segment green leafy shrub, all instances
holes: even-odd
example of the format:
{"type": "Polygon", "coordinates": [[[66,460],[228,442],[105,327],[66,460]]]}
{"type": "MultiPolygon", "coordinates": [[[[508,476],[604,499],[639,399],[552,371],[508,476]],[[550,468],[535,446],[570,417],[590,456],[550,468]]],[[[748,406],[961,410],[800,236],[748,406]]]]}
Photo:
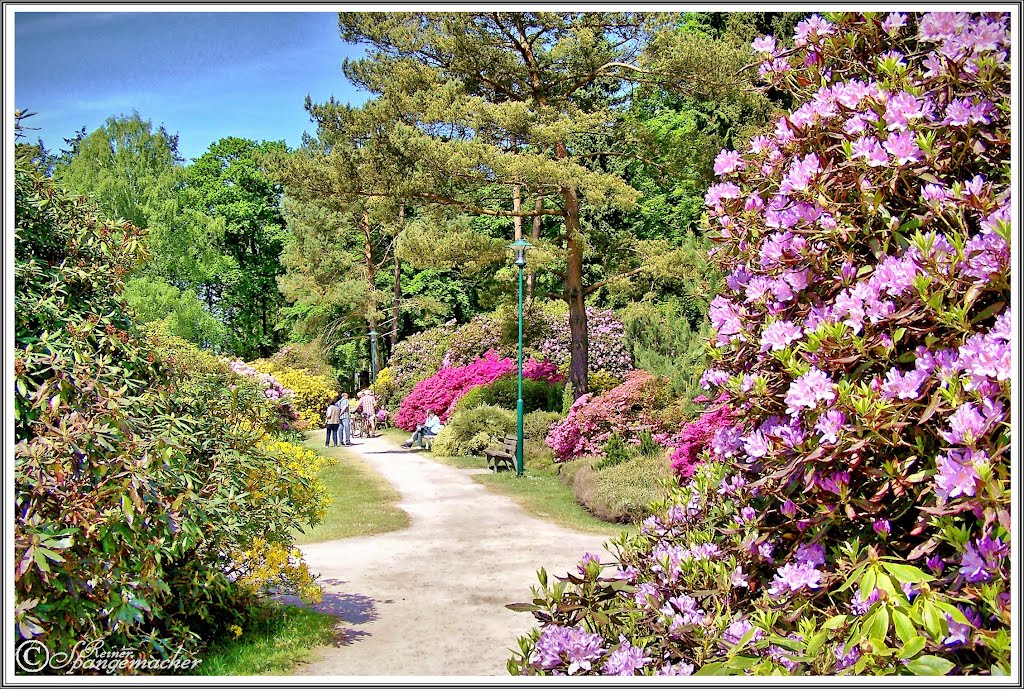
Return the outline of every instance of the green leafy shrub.
{"type": "Polygon", "coordinates": [[[595,470],[601,470],[630,460],[636,454],[625,443],[619,433],[613,432],[604,443],[603,447],[604,455],[594,466],[595,470]]]}
{"type": "MultiPolygon", "coordinates": [[[[517,375],[513,373],[501,377],[491,383],[474,388],[459,400],[455,410],[469,409],[484,404],[515,410],[517,406],[518,394],[517,375]]],[[[553,413],[562,407],[563,385],[542,380],[523,379],[523,392],[524,414],[540,411],[553,413]]]]}
{"type": "Polygon", "coordinates": [[[640,432],[639,441],[639,445],[636,454],[646,456],[660,455],[664,451],[661,445],[658,444],[649,430],[644,430],[640,432]]]}
{"type": "Polygon", "coordinates": [[[146,276],[132,278],[125,284],[124,298],[137,316],[137,323],[141,325],[153,322],[164,322],[168,332],[206,348],[217,348],[225,342],[227,330],[206,308],[193,291],[187,290],[183,291],[162,280],[146,276]]]}
{"type": "Polygon", "coordinates": [[[433,453],[444,456],[478,455],[489,446],[501,444],[505,436],[516,433],[516,412],[487,404],[469,409],[456,412],[438,435],[433,444],[433,453]]]}
{"type": "Polygon", "coordinates": [[[627,523],[639,521],[652,513],[652,503],[665,498],[669,491],[666,483],[674,482],[671,467],[662,453],[654,455],[634,455],[623,446],[624,452],[620,461],[612,465],[605,465],[606,458],[576,461],[577,468],[562,478],[568,479],[578,502],[596,516],[607,521],[627,523]]]}
{"type": "Polygon", "coordinates": [[[637,367],[666,378],[670,389],[675,396],[690,399],[700,395],[699,379],[707,363],[706,343],[710,336],[710,325],[705,317],[696,323],[689,317],[688,308],[681,300],[673,299],[658,303],[643,301],[630,304],[620,312],[626,332],[627,342],[637,367]]]}
{"type": "Polygon", "coordinates": [[[36,640],[53,652],[70,650],[76,643],[104,638],[109,645],[134,647],[150,657],[167,657],[180,647],[188,656],[202,641],[238,620],[253,601],[272,586],[314,600],[320,593],[291,543],[290,529],[317,521],[325,508],[315,478],[322,461],[268,438],[267,429],[277,427],[277,408],[257,383],[232,373],[227,364],[178,338],[155,331],[150,343],[135,329],[121,294],[124,277],[140,255],[140,231],[126,224],[105,222],[84,200],[63,194],[33,165],[19,157],[15,175],[15,240],[14,483],[15,631],[19,641],[36,640]]]}
{"type": "Polygon", "coordinates": [[[553,411],[542,411],[538,410],[524,414],[524,437],[526,440],[543,442],[551,426],[562,418],[560,413],[553,411]]]}

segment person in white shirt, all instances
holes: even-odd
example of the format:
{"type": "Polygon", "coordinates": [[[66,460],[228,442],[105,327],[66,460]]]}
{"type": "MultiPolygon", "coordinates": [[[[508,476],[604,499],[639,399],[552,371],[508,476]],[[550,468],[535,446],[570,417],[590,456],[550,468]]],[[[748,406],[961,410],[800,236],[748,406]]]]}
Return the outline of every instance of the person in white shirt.
{"type": "Polygon", "coordinates": [[[325,414],[325,422],[326,430],[325,447],[330,446],[332,438],[335,446],[338,446],[338,430],[340,422],[341,411],[336,402],[332,402],[327,408],[325,414]]]}
{"type": "Polygon", "coordinates": [[[418,443],[422,448],[424,437],[433,438],[438,434],[442,427],[439,417],[432,411],[428,410],[426,418],[423,424],[419,425],[410,440],[403,444],[403,447],[409,448],[418,443]]]}

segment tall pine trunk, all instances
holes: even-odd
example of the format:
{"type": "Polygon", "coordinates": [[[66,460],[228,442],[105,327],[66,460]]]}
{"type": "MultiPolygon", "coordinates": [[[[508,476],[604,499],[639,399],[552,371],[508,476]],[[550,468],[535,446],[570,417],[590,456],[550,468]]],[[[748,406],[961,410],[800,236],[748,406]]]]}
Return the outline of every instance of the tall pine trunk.
{"type": "MultiPolygon", "coordinates": [[[[539,196],[535,202],[535,210],[538,214],[533,217],[532,236],[533,242],[535,246],[539,243],[542,217],[540,213],[543,209],[543,198],[539,196]]],[[[535,294],[535,272],[531,265],[528,270],[527,279],[527,288],[528,298],[532,305],[535,294]]]]}
{"type": "Polygon", "coordinates": [[[569,378],[575,399],[589,392],[588,373],[589,344],[587,316],[585,308],[585,295],[583,285],[583,260],[582,229],[580,224],[577,194],[574,189],[563,189],[562,194],[565,204],[565,210],[567,262],[564,286],[564,297],[569,306],[570,362],[569,378]]]}
{"type": "MultiPolygon", "coordinates": [[[[587,315],[585,309],[585,296],[583,282],[583,246],[581,242],[583,235],[581,224],[578,195],[575,188],[565,187],[560,190],[564,202],[567,260],[563,298],[567,301],[569,309],[570,355],[569,381],[572,386],[574,398],[578,399],[589,391],[588,371],[589,359],[589,348],[587,315]]],[[[560,159],[568,158],[568,152],[564,144],[560,142],[555,144],[555,158],[560,159]]]]}
{"type": "MultiPolygon", "coordinates": [[[[390,340],[392,353],[398,342],[399,332],[400,306],[402,297],[401,284],[401,264],[397,250],[397,236],[394,254],[394,298],[392,310],[392,324],[390,340]]],[[[398,232],[399,236],[404,230],[404,203],[399,206],[398,220],[399,224],[398,232]]]]}
{"type": "MultiPolygon", "coordinates": [[[[362,225],[364,233],[364,253],[366,264],[368,287],[367,320],[370,331],[375,331],[377,323],[376,314],[376,309],[375,268],[373,257],[371,227],[368,211],[363,210],[362,215],[362,225]]],[[[371,371],[374,364],[371,359],[371,371]]]]}

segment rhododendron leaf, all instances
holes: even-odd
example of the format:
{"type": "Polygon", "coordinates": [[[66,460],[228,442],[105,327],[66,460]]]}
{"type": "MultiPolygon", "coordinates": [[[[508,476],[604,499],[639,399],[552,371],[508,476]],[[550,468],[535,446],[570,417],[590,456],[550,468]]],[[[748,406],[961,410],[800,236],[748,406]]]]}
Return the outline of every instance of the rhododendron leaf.
{"type": "Polygon", "coordinates": [[[889,622],[890,615],[887,607],[883,605],[862,624],[866,630],[866,635],[868,639],[873,641],[884,640],[888,633],[889,622]]]}
{"type": "Polygon", "coordinates": [[[910,643],[914,638],[918,636],[917,632],[907,615],[898,610],[892,610],[892,619],[897,636],[905,645],[910,643]]]}
{"type": "Polygon", "coordinates": [[[1003,301],[999,301],[979,312],[974,318],[970,319],[972,323],[976,324],[989,318],[998,313],[1000,313],[1005,310],[1007,304],[1003,301]]]}
{"type": "Polygon", "coordinates": [[[692,674],[695,676],[718,676],[731,674],[725,664],[720,662],[706,664],[692,674]]]}
{"type": "Polygon", "coordinates": [[[909,560],[915,560],[932,552],[939,544],[938,538],[932,537],[927,541],[915,547],[906,558],[909,560]]]}
{"type": "Polygon", "coordinates": [[[915,659],[909,662],[906,667],[915,675],[927,675],[931,676],[944,675],[948,674],[956,664],[946,659],[937,656],[927,655],[915,659]]]}
{"type": "Polygon", "coordinates": [[[505,607],[516,612],[530,612],[542,609],[539,605],[524,603],[514,603],[510,604],[506,604],[505,607]]]}
{"type": "Polygon", "coordinates": [[[881,565],[901,583],[922,583],[935,579],[914,566],[883,561],[881,565]]]}
{"type": "Polygon", "coordinates": [[[804,650],[805,644],[801,641],[773,634],[768,637],[767,638],[768,643],[779,646],[788,650],[799,652],[804,650]]]}
{"type": "Polygon", "coordinates": [[[897,658],[904,660],[918,654],[926,646],[927,642],[926,638],[919,634],[917,634],[915,629],[915,636],[906,642],[904,646],[897,655],[897,658]]]}
{"type": "Polygon", "coordinates": [[[822,630],[810,638],[807,643],[806,652],[808,656],[814,656],[828,638],[828,630],[822,630]]]}
{"type": "Polygon", "coordinates": [[[925,629],[933,639],[940,639],[946,636],[946,626],[944,616],[926,599],[922,604],[921,611],[922,623],[925,629]]]}
{"type": "Polygon", "coordinates": [[[972,626],[976,626],[970,622],[959,608],[943,601],[936,600],[932,603],[955,620],[958,624],[968,624],[972,626]]]}
{"type": "Polygon", "coordinates": [[[847,615],[837,615],[830,618],[820,626],[824,629],[834,630],[846,624],[848,617],[847,615]]]}
{"type": "Polygon", "coordinates": [[[868,596],[874,590],[877,577],[877,567],[872,566],[866,570],[861,578],[859,587],[864,597],[868,596]]]}
{"type": "Polygon", "coordinates": [[[738,655],[730,658],[725,664],[725,666],[731,669],[745,670],[755,666],[762,660],[755,656],[750,656],[738,655]]]}

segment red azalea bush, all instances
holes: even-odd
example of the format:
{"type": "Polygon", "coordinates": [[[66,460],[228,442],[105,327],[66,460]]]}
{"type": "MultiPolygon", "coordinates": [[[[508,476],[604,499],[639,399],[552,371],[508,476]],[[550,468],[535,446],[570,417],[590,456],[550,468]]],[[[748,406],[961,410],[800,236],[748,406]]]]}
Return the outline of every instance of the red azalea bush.
{"type": "Polygon", "coordinates": [[[585,455],[603,456],[605,443],[614,432],[626,442],[639,445],[641,432],[647,431],[662,436],[666,430],[658,412],[664,407],[668,399],[665,381],[641,369],[628,373],[623,383],[598,396],[587,394],[580,397],[572,405],[566,418],[552,425],[544,442],[556,452],[556,461],[564,461],[585,455]]]}
{"type": "Polygon", "coordinates": [[[585,556],[577,578],[534,592],[543,629],[522,640],[509,671],[533,674],[1009,674],[1011,609],[1009,592],[1010,504],[1010,95],[1008,15],[1002,14],[890,14],[813,16],[797,25],[794,49],[781,48],[771,36],[755,40],[765,77],[801,105],[743,152],[721,151],[714,168],[725,180],[709,189],[705,200],[721,232],[714,253],[730,288],[711,305],[713,365],[703,382],[722,393],[736,417],[711,440],[731,461],[705,463],[635,538],[624,534],[616,544],[618,569],[607,574],[594,556],[585,556]]]}
{"type": "MultiPolygon", "coordinates": [[[[515,360],[501,357],[493,351],[488,351],[483,357],[465,366],[443,368],[434,375],[420,381],[402,401],[395,415],[395,424],[400,428],[411,431],[425,420],[427,412],[432,410],[446,423],[457,402],[469,391],[479,386],[488,384],[517,369],[515,360]]],[[[551,365],[530,360],[524,364],[524,378],[542,380],[551,374],[551,365]]]]}

